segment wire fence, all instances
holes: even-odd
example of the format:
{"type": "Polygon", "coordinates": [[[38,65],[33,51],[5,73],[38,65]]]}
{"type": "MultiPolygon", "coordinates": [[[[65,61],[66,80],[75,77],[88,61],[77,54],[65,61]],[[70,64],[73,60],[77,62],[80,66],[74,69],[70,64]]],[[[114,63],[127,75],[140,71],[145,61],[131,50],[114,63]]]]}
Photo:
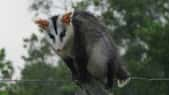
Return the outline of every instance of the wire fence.
{"type": "Polygon", "coordinates": [[[169,78],[153,78],[141,77],[131,77],[131,80],[141,80],[154,81],[169,81],[169,78]]]}
{"type": "MultiPolygon", "coordinates": [[[[30,79],[24,80],[26,79],[22,80],[24,79],[18,80],[4,79],[0,79],[0,83],[3,82],[8,82],[6,83],[11,82],[12,83],[13,82],[17,82],[30,83],[44,83],[48,82],[52,83],[61,82],[69,82],[72,80],[46,80],[34,79],[30,79]]],[[[154,78],[140,77],[131,77],[131,80],[136,80],[149,81],[169,81],[169,78],[154,78]]],[[[116,78],[115,80],[117,80],[116,78]]]]}

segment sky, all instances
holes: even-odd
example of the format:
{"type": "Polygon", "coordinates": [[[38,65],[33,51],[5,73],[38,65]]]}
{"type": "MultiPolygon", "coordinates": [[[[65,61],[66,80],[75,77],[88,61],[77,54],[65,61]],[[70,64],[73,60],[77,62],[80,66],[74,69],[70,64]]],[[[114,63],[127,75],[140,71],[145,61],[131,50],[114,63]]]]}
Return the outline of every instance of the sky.
{"type": "Polygon", "coordinates": [[[29,11],[28,10],[29,0],[2,0],[0,4],[0,48],[5,48],[7,56],[7,59],[11,60],[13,63],[16,70],[15,75],[16,73],[15,77],[19,77],[19,71],[18,69],[23,68],[23,60],[21,60],[21,56],[24,54],[24,50],[22,46],[23,46],[23,38],[25,37],[29,37],[30,34],[37,31],[37,27],[34,24],[32,20],[32,18],[29,11]]]}

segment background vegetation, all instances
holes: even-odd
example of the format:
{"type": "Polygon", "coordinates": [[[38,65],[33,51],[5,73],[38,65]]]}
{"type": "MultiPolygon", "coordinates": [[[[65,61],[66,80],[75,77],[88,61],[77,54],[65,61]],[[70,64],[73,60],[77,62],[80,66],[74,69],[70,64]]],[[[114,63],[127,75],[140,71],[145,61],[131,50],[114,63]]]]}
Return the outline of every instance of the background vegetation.
{"type": "MultiPolygon", "coordinates": [[[[96,14],[111,31],[113,34],[113,38],[117,44],[119,48],[122,48],[124,50],[123,55],[125,64],[127,65],[130,72],[132,76],[136,76],[150,78],[169,78],[169,20],[169,0],[82,0],[82,2],[75,3],[73,7],[80,10],[89,10],[96,14]]],[[[75,90],[79,88],[73,83],[72,84],[70,73],[61,60],[59,65],[50,58],[55,56],[54,54],[48,46],[43,38],[39,38],[34,34],[29,38],[24,39],[24,46],[28,52],[28,56],[23,56],[26,65],[22,72],[22,78],[21,81],[18,81],[16,83],[9,86],[1,81],[0,84],[0,88],[6,87],[8,93],[1,91],[0,95],[74,95],[75,90]],[[27,79],[44,80],[58,80],[54,82],[34,82],[26,83],[22,82],[22,80],[29,80],[27,79]]],[[[125,87],[121,89],[114,87],[112,90],[115,95],[169,95],[169,81],[158,81],[136,80],[131,80],[131,82],[125,87]]],[[[6,79],[7,78],[11,78],[12,72],[11,74],[12,69],[11,62],[5,60],[5,53],[3,48],[0,52],[0,71],[2,74],[0,78],[6,79]],[[9,69],[3,69],[7,67],[9,69]]],[[[51,0],[34,0],[31,6],[31,11],[35,11],[35,15],[39,14],[39,9],[43,9],[43,12],[50,14],[50,9],[54,6],[51,0]]]]}

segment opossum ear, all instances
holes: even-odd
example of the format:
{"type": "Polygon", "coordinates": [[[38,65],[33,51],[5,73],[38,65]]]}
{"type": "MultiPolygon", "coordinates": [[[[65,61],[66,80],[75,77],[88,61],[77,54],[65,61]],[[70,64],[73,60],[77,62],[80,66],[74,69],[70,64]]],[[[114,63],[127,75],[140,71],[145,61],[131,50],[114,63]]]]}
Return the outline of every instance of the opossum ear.
{"type": "Polygon", "coordinates": [[[67,25],[69,25],[71,21],[71,18],[72,12],[70,12],[65,14],[64,14],[62,18],[62,22],[67,25]]]}
{"type": "Polygon", "coordinates": [[[36,25],[37,24],[40,28],[46,29],[49,25],[49,24],[48,20],[42,19],[38,19],[34,21],[36,25]]]}

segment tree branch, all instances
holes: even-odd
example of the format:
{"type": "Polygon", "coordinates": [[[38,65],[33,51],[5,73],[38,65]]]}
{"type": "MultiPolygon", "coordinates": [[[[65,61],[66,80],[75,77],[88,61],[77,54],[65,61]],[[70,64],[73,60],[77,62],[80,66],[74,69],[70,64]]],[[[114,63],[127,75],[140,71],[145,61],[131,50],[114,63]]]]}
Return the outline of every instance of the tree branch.
{"type": "Polygon", "coordinates": [[[76,91],[75,95],[113,95],[113,94],[109,92],[109,91],[105,89],[105,86],[98,81],[97,80],[93,80],[90,82],[85,84],[81,84],[80,87],[79,91],[78,89],[77,92],[76,91]]]}

